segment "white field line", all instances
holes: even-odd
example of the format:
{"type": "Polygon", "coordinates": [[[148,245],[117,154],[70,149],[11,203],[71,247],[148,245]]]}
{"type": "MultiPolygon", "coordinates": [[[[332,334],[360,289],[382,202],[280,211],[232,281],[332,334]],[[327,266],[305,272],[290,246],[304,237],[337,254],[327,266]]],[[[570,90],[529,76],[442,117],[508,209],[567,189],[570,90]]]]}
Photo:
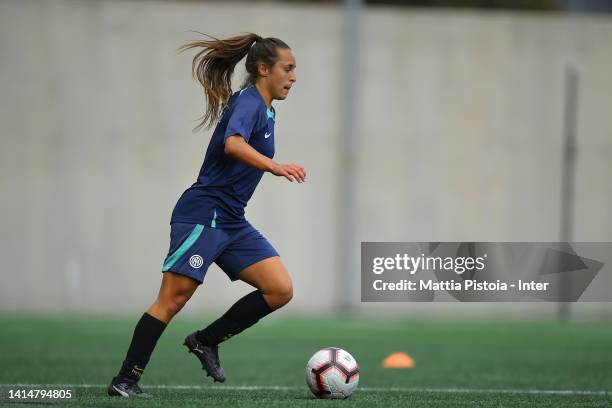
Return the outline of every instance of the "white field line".
{"type": "MultiPolygon", "coordinates": [[[[612,396],[612,390],[552,390],[530,389],[491,389],[469,388],[429,388],[407,387],[359,387],[356,391],[369,392],[403,392],[448,393],[458,393],[515,394],[548,395],[608,395],[612,396]]],[[[208,389],[217,390],[267,390],[294,391],[307,390],[307,386],[256,386],[242,385],[234,386],[210,385],[206,386],[196,385],[143,385],[143,388],[148,389],[193,390],[204,390],[208,389]]],[[[108,384],[34,384],[18,383],[12,384],[0,383],[0,387],[5,388],[17,387],[30,388],[106,388],[108,384]]]]}

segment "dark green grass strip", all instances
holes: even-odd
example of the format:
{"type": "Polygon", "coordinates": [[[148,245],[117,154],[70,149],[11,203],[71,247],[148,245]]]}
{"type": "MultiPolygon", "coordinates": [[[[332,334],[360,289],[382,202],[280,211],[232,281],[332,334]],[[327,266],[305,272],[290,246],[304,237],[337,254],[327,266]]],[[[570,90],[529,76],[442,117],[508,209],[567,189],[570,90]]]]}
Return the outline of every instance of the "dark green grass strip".
{"type": "MultiPolygon", "coordinates": [[[[70,406],[269,406],[324,406],[339,403],[345,406],[436,406],[555,407],[563,406],[588,407],[612,406],[611,394],[553,394],[497,392],[492,390],[562,390],[591,391],[612,390],[612,326],[610,322],[560,323],[547,321],[519,322],[382,320],[347,318],[270,318],[220,346],[220,353],[228,377],[227,386],[281,386],[289,389],[180,389],[146,388],[159,385],[212,385],[211,380],[203,375],[198,362],[182,345],[183,336],[209,322],[213,318],[198,320],[178,318],[164,332],[140,385],[155,395],[155,400],[144,402],[112,399],[105,396],[103,388],[76,388],[77,398],[70,406]],[[361,371],[360,390],[347,401],[315,401],[305,386],[305,362],[317,349],[331,345],[345,348],[358,360],[361,371]],[[408,370],[393,370],[382,368],[381,363],[385,356],[394,351],[408,352],[416,361],[416,367],[408,370]],[[487,391],[483,392],[451,392],[452,388],[487,391]],[[402,390],[380,391],[390,387],[402,390]]],[[[106,384],[118,368],[126,350],[137,318],[111,318],[96,316],[35,316],[22,315],[0,315],[0,384],[34,383],[39,384],[106,384]]]]}

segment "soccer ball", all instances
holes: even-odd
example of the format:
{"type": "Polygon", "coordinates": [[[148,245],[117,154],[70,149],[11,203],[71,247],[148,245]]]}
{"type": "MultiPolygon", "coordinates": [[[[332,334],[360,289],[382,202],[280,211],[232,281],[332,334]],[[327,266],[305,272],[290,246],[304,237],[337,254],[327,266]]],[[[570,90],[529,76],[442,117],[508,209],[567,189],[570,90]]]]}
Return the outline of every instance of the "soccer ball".
{"type": "Polygon", "coordinates": [[[328,347],[318,351],[311,357],[306,366],[306,380],[309,387],[313,394],[319,398],[330,399],[343,399],[347,398],[354,392],[358,385],[359,379],[359,369],[356,360],[346,351],[342,349],[334,347],[328,347]]]}

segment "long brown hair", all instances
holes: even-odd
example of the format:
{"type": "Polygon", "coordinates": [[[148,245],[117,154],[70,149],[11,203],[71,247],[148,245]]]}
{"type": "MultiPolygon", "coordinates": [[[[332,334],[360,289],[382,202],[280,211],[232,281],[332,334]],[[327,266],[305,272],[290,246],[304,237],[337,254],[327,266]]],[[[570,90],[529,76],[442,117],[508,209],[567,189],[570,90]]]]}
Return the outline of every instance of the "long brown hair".
{"type": "Polygon", "coordinates": [[[281,40],[273,37],[264,38],[254,33],[247,33],[223,39],[219,39],[204,33],[197,32],[212,39],[208,40],[197,40],[181,45],[177,50],[181,52],[193,48],[203,48],[194,57],[192,63],[192,72],[194,79],[198,80],[204,89],[207,102],[206,112],[200,117],[202,121],[193,129],[196,131],[205,125],[208,130],[217,120],[232,94],[231,79],[236,64],[246,56],[246,61],[245,65],[248,75],[241,88],[255,84],[258,76],[257,63],[262,62],[271,67],[278,59],[277,48],[290,49],[288,45],[281,40]]]}

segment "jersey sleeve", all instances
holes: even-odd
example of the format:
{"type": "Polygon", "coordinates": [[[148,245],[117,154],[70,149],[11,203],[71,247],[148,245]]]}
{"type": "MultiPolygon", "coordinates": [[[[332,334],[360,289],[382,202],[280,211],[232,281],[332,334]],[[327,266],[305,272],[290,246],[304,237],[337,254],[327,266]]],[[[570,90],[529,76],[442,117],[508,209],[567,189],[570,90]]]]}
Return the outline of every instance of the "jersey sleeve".
{"type": "Polygon", "coordinates": [[[224,138],[224,144],[228,137],[233,135],[240,134],[248,143],[253,131],[256,127],[258,120],[258,108],[257,104],[252,102],[245,98],[244,100],[238,100],[228,120],[228,124],[225,131],[224,138]]]}

